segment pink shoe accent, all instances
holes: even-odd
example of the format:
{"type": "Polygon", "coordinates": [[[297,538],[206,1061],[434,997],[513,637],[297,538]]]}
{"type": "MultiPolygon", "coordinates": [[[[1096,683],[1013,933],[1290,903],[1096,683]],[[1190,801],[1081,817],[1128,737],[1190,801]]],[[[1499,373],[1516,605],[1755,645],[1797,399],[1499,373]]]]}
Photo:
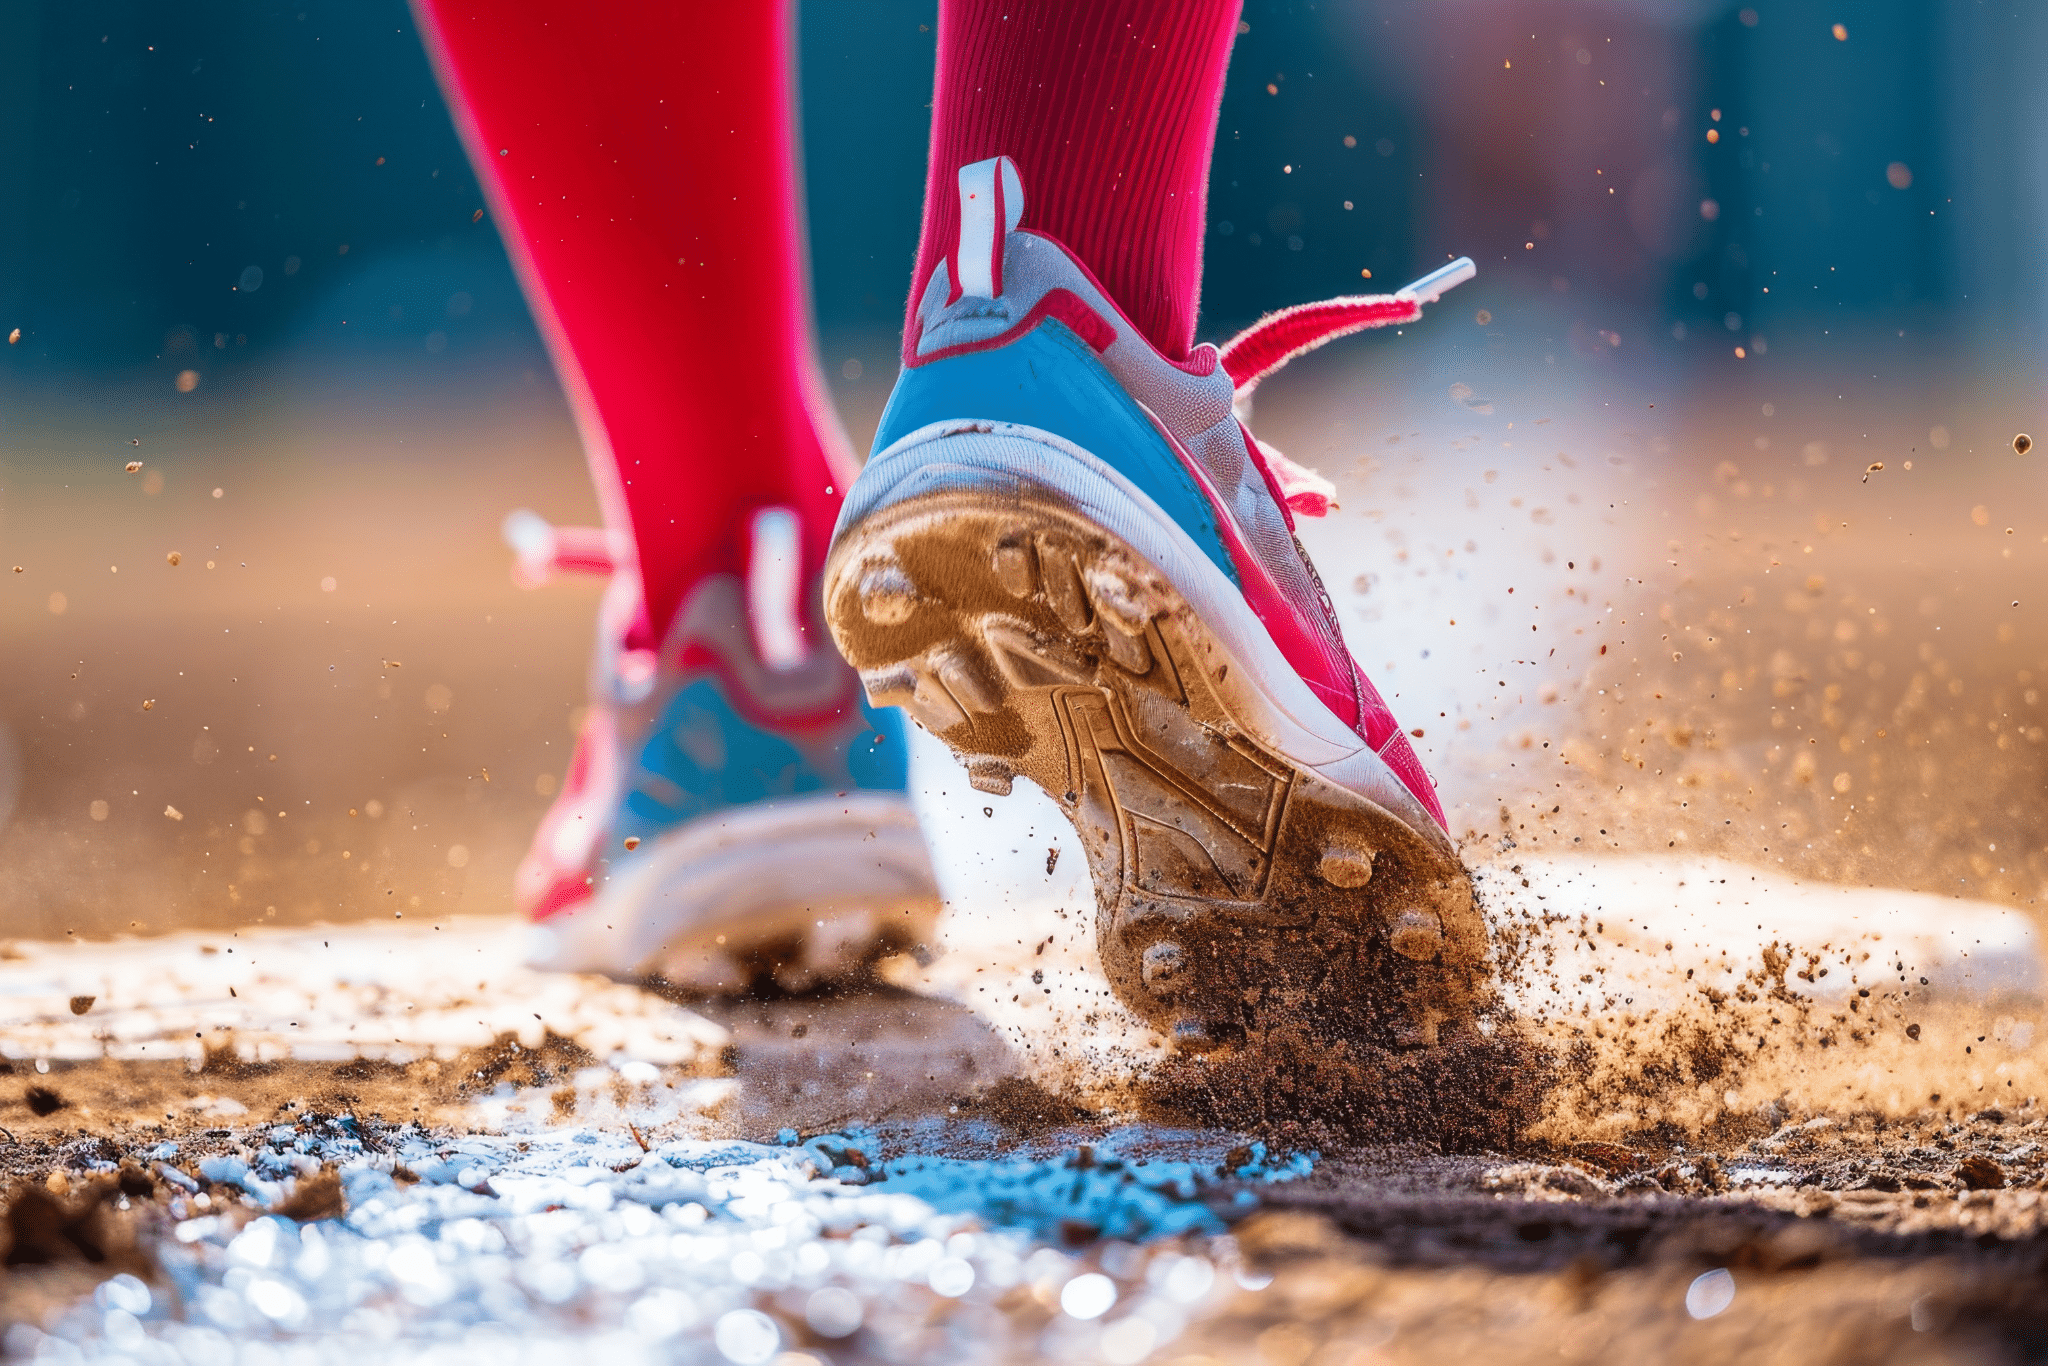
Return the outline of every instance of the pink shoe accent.
{"type": "Polygon", "coordinates": [[[609,706],[598,702],[589,708],[558,797],[546,813],[515,876],[515,897],[529,918],[538,921],[565,912],[595,894],[590,879],[591,856],[597,839],[608,824],[619,781],[620,763],[615,723],[609,706]]]}
{"type": "Polygon", "coordinates": [[[1273,497],[1287,512],[1287,523],[1291,530],[1296,515],[1320,519],[1335,507],[1335,485],[1314,470],[1295,463],[1273,446],[1251,435],[1247,429],[1248,453],[1261,472],[1273,497]]]}
{"type": "Polygon", "coordinates": [[[1076,294],[1063,288],[1049,291],[1022,319],[996,336],[941,348],[921,355],[915,350],[919,337],[916,333],[906,334],[903,353],[905,365],[917,365],[966,353],[996,349],[1020,337],[1048,318],[1062,322],[1096,352],[1101,353],[1116,341],[1116,330],[1076,294]]]}

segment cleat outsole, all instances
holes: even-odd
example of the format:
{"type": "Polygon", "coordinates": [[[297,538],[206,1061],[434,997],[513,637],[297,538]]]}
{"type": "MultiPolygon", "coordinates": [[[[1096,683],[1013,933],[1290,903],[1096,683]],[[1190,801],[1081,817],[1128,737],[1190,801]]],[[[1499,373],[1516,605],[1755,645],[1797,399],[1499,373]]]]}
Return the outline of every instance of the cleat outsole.
{"type": "Polygon", "coordinates": [[[878,701],[899,699],[912,675],[911,714],[967,764],[976,789],[996,793],[1021,774],[1052,796],[1075,826],[1097,888],[1097,945],[1111,986],[1126,1006],[1188,1050],[1208,1051],[1282,1019],[1319,1021],[1399,1047],[1432,1047],[1471,1019],[1484,995],[1485,926],[1466,873],[1439,831],[1422,832],[1368,798],[1254,741],[1232,713],[1245,673],[1225,684],[1238,660],[1156,568],[1122,540],[1046,491],[1026,485],[997,498],[976,490],[933,489],[872,510],[843,530],[824,573],[827,623],[878,701]],[[917,604],[899,620],[875,611],[878,563],[903,575],[887,596],[917,604]]]}

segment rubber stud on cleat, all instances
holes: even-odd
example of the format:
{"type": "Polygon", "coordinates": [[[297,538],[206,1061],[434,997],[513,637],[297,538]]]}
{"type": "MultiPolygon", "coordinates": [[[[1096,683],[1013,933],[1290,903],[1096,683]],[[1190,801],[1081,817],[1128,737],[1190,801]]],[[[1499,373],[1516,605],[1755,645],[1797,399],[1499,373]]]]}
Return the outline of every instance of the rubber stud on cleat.
{"type": "Polygon", "coordinates": [[[985,714],[998,710],[1001,698],[977,666],[956,655],[946,654],[935,661],[935,672],[953,698],[970,713],[985,714]]]}
{"type": "Polygon", "coordinates": [[[1393,917],[1388,934],[1389,945],[1397,953],[1415,961],[1430,961],[1439,956],[1444,946],[1444,937],[1440,919],[1435,913],[1417,909],[1407,909],[1393,917]]]}
{"type": "Polygon", "coordinates": [[[1188,957],[1180,945],[1170,942],[1159,942],[1148,946],[1141,958],[1141,975],[1144,985],[1155,995],[1166,996],[1177,994],[1186,984],[1185,972],[1188,957]]]}
{"type": "Polygon", "coordinates": [[[862,613],[870,622],[885,626],[901,624],[911,616],[916,604],[916,589],[900,566],[892,563],[878,563],[867,568],[860,579],[859,594],[862,613]]]}
{"type": "Polygon", "coordinates": [[[1045,596],[1054,613],[1068,629],[1078,634],[1086,631],[1092,622],[1092,612],[1071,554],[1054,543],[1042,541],[1039,547],[1039,564],[1045,596]]]}
{"type": "Polygon", "coordinates": [[[1373,874],[1374,851],[1354,843],[1338,842],[1325,849],[1317,869],[1319,876],[1325,881],[1336,887],[1354,889],[1367,885],[1373,874]]]}
{"type": "Polygon", "coordinates": [[[1171,1036],[1176,1045],[1184,1049],[1198,1052],[1207,1050],[1215,1046],[1215,1037],[1206,1021],[1190,1017],[1175,1021],[1171,1029],[1171,1036]]]}
{"type": "Polygon", "coordinates": [[[999,583],[1012,597],[1023,598],[1030,596],[1037,588],[1037,574],[1034,550],[1029,540],[1021,537],[1007,537],[996,546],[993,555],[993,569],[999,583]]]}
{"type": "Polygon", "coordinates": [[[975,790],[998,796],[1009,796],[1012,790],[1014,773],[1012,765],[1006,761],[994,758],[977,758],[967,764],[970,784],[975,790]]]}
{"type": "Polygon", "coordinates": [[[936,675],[921,671],[917,676],[914,693],[908,705],[913,716],[932,733],[939,734],[966,723],[969,716],[936,675]]]}
{"type": "Polygon", "coordinates": [[[870,705],[906,707],[910,705],[917,685],[917,675],[907,667],[898,667],[890,669],[864,670],[859,675],[870,705]]]}

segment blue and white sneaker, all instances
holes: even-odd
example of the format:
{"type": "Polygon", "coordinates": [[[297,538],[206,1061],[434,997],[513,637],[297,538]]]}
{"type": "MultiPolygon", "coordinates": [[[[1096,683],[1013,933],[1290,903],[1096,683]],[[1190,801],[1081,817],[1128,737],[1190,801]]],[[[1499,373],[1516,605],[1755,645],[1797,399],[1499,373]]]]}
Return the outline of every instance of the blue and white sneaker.
{"type": "Polygon", "coordinates": [[[847,497],[825,570],[826,619],[875,703],[902,706],[953,749],[980,790],[1002,794],[1021,773],[1049,793],[1073,821],[1092,864],[1101,960],[1120,999],[1188,1048],[1210,1048],[1282,1020],[1331,1020],[1395,1046],[1429,1045],[1470,1017],[1484,986],[1485,926],[1430,784],[1393,715],[1346,651],[1331,603],[1293,535],[1293,514],[1326,511],[1332,487],[1254,440],[1233,411],[1265,373],[1334,335],[1418,318],[1421,306],[1473,272],[1463,259],[1395,295],[1336,300],[1272,315],[1221,350],[1205,344],[1183,363],[1158,353],[1060,242],[1021,228],[1024,190],[1013,162],[999,157],[960,170],[961,238],[925,284],[871,459],[847,497]]]}
{"type": "Polygon", "coordinates": [[[530,512],[508,517],[505,532],[519,554],[514,579],[531,586],[564,569],[611,574],[601,609],[589,708],[564,784],[518,871],[521,910],[533,921],[530,959],[536,966],[633,978],[657,977],[697,991],[743,991],[769,978],[790,991],[857,974],[885,953],[926,951],[939,905],[930,859],[906,793],[907,754],[899,717],[866,707],[853,672],[826,642],[815,604],[800,612],[795,519],[784,509],[756,513],[747,575],[709,575],[690,593],[658,650],[634,644],[648,636],[629,539],[597,529],[554,529],[530,512]]]}

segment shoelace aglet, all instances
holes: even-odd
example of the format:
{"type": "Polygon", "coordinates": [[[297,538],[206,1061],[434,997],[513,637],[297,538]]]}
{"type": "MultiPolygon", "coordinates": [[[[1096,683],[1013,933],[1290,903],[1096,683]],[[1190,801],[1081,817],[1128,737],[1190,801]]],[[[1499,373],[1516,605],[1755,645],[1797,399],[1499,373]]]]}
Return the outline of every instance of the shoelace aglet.
{"type": "Polygon", "coordinates": [[[507,514],[501,525],[501,535],[508,546],[522,557],[540,558],[549,555],[553,550],[554,529],[545,519],[530,509],[518,508],[507,514]]]}
{"type": "Polygon", "coordinates": [[[501,524],[501,535],[514,552],[513,579],[521,588],[538,588],[558,574],[567,572],[611,575],[631,559],[632,549],[629,536],[604,528],[556,527],[529,509],[520,508],[508,514],[501,524]]]}
{"type": "Polygon", "coordinates": [[[1396,291],[1395,298],[1414,300],[1419,304],[1436,302],[1445,292],[1476,277],[1476,265],[1470,257],[1459,257],[1396,291]]]}

